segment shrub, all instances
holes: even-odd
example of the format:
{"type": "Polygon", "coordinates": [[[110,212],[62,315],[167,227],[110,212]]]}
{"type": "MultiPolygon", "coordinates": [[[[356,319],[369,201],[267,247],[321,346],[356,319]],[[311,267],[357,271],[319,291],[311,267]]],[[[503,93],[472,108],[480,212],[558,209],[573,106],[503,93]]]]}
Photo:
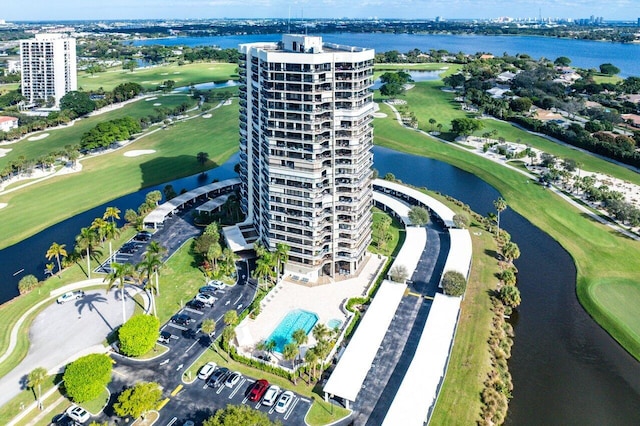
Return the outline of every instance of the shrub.
{"type": "Polygon", "coordinates": [[[99,396],[111,379],[112,365],[112,361],[109,356],[102,354],[91,354],[80,358],[68,365],[63,377],[64,385],[67,394],[73,401],[80,403],[92,400],[99,396]]]}
{"type": "Polygon", "coordinates": [[[118,334],[120,343],[120,351],[127,356],[137,357],[143,355],[151,350],[154,346],[159,336],[159,321],[157,317],[149,315],[139,314],[129,319],[119,330],[118,334]]]}
{"type": "Polygon", "coordinates": [[[39,283],[37,278],[33,275],[26,275],[19,281],[18,285],[19,293],[21,294],[25,294],[29,292],[38,287],[39,283]]]}
{"type": "Polygon", "coordinates": [[[465,291],[467,282],[463,274],[459,272],[455,271],[449,271],[444,274],[442,282],[443,289],[446,295],[453,296],[462,296],[465,291]]]}

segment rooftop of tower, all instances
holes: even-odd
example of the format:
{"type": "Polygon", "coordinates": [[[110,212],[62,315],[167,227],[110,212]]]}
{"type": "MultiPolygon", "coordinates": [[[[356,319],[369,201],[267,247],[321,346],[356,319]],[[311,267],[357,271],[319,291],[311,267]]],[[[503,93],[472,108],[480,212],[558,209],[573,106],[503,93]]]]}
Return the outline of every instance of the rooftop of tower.
{"type": "Polygon", "coordinates": [[[321,36],[312,36],[300,34],[283,34],[280,42],[274,43],[251,43],[251,45],[260,45],[260,49],[276,52],[299,53],[315,54],[333,52],[363,52],[373,49],[328,43],[323,43],[321,36]]]}

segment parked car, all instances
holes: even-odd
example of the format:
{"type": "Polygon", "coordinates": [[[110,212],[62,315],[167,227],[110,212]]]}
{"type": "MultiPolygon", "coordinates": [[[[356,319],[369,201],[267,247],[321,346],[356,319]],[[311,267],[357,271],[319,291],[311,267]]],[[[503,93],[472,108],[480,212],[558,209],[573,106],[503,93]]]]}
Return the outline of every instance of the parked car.
{"type": "Polygon", "coordinates": [[[242,377],[241,373],[236,371],[236,372],[231,373],[227,378],[225,382],[225,386],[231,388],[232,388],[239,382],[242,377]]]}
{"type": "Polygon", "coordinates": [[[134,240],[137,241],[145,242],[150,240],[151,236],[149,233],[141,232],[140,232],[133,237],[134,240]]]}
{"type": "Polygon", "coordinates": [[[206,307],[205,303],[202,302],[194,299],[188,302],[187,302],[186,306],[191,309],[197,310],[198,311],[202,311],[206,307]]]}
{"type": "Polygon", "coordinates": [[[208,286],[204,286],[199,289],[199,293],[204,294],[214,294],[217,290],[215,287],[206,285],[208,286]]]}
{"type": "Polygon", "coordinates": [[[67,292],[58,297],[56,301],[58,304],[62,304],[68,301],[73,300],[79,299],[85,296],[85,292],[81,290],[76,290],[78,291],[73,291],[67,292]]]}
{"type": "Polygon", "coordinates": [[[210,387],[216,388],[220,386],[224,383],[226,379],[229,374],[229,369],[225,367],[224,367],[215,371],[215,372],[209,379],[207,384],[210,387]]]}
{"type": "Polygon", "coordinates": [[[275,407],[275,411],[279,413],[285,413],[288,409],[294,397],[294,396],[293,392],[289,391],[284,391],[278,400],[275,407]]]}
{"type": "Polygon", "coordinates": [[[214,362],[207,362],[200,370],[198,374],[198,379],[204,380],[206,381],[214,372],[217,366],[218,365],[214,362]]]}
{"type": "Polygon", "coordinates": [[[66,413],[63,413],[58,415],[53,418],[52,423],[58,426],[79,426],[82,424],[78,422],[77,422],[69,417],[66,413]]]}
{"type": "Polygon", "coordinates": [[[249,400],[253,402],[259,401],[264,395],[270,385],[268,381],[264,379],[259,379],[261,380],[256,381],[251,389],[249,393],[249,400]]]}
{"type": "Polygon", "coordinates": [[[203,303],[208,306],[212,306],[215,302],[216,298],[210,294],[198,293],[194,299],[203,303]]]}
{"type": "Polygon", "coordinates": [[[169,344],[171,339],[172,335],[170,332],[166,331],[161,331],[158,339],[158,343],[169,344]]]}
{"type": "Polygon", "coordinates": [[[221,281],[217,280],[210,280],[207,284],[208,287],[212,287],[218,290],[223,290],[227,288],[226,284],[221,281]]]}
{"type": "Polygon", "coordinates": [[[271,385],[267,390],[262,401],[262,404],[266,406],[272,406],[277,400],[277,398],[280,392],[280,387],[276,385],[271,385]]]}
{"type": "Polygon", "coordinates": [[[185,314],[177,314],[179,315],[175,315],[171,318],[171,322],[175,323],[175,324],[183,326],[187,326],[192,323],[196,321],[189,316],[185,314]]]}
{"type": "Polygon", "coordinates": [[[197,334],[196,330],[189,328],[182,331],[182,335],[184,338],[191,339],[195,339],[197,335],[197,334]]]}
{"type": "Polygon", "coordinates": [[[73,420],[80,423],[85,423],[90,419],[91,415],[88,411],[74,404],[66,410],[67,416],[73,420]]]}

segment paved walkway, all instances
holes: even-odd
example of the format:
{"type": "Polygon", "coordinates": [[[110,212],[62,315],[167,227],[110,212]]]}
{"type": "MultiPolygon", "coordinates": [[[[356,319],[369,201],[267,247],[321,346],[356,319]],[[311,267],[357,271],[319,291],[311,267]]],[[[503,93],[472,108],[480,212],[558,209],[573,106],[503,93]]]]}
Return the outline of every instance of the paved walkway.
{"type": "MultiPolygon", "coordinates": [[[[103,278],[78,282],[56,290],[45,300],[37,304],[23,314],[11,331],[9,347],[0,358],[0,362],[6,360],[16,348],[19,330],[30,314],[45,304],[50,304],[34,320],[30,327],[29,336],[30,347],[27,355],[18,366],[0,379],[0,406],[6,403],[25,388],[26,375],[36,367],[45,367],[51,375],[57,372],[68,363],[77,358],[86,354],[105,351],[103,344],[107,335],[122,323],[122,304],[119,291],[115,290],[107,293],[103,290],[88,290],[84,298],[59,305],[52,302],[62,293],[75,289],[90,287],[103,284],[103,278]]],[[[126,316],[131,317],[136,304],[130,296],[139,291],[137,287],[129,287],[126,292],[125,307],[126,316]]],[[[145,307],[149,303],[145,298],[145,307]]]]}
{"type": "MultiPolygon", "coordinates": [[[[555,193],[564,200],[579,210],[587,215],[592,219],[624,235],[637,241],[640,241],[639,236],[625,229],[618,224],[609,220],[603,218],[588,208],[567,195],[554,185],[548,189],[555,193]]],[[[538,181],[536,176],[523,170],[506,163],[503,159],[495,158],[489,156],[481,155],[445,140],[432,135],[427,132],[420,130],[415,131],[441,142],[445,143],[454,148],[483,157],[519,173],[534,181],[538,181]]],[[[400,114],[394,106],[390,104],[386,104],[391,108],[394,113],[399,124],[405,128],[416,130],[403,124],[400,114]]],[[[522,129],[529,133],[538,134],[522,129]]]]}

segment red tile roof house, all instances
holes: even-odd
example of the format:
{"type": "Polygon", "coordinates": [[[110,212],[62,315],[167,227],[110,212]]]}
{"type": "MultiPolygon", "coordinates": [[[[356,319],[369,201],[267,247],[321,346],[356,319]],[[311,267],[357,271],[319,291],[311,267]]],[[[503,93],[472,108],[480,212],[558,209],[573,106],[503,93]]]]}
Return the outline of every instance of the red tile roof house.
{"type": "Polygon", "coordinates": [[[18,118],[9,116],[0,116],[0,131],[8,132],[9,131],[14,128],[18,128],[18,118]]]}

